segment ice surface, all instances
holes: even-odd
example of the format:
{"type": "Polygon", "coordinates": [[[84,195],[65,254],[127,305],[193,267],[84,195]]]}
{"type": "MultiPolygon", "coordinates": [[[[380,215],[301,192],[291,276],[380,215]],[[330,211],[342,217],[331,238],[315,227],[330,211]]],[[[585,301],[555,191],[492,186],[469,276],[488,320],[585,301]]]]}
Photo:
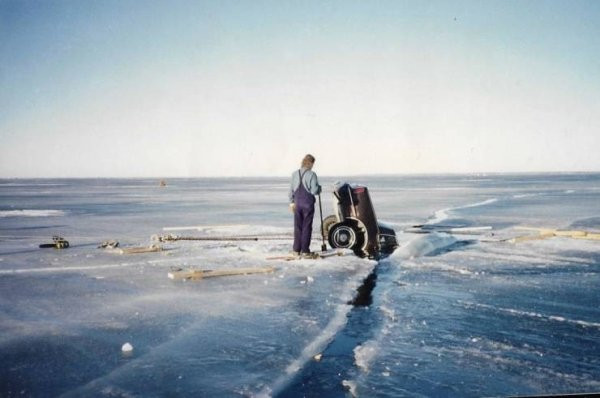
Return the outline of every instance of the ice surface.
{"type": "Polygon", "coordinates": [[[60,210],[35,210],[31,209],[27,210],[23,209],[21,210],[4,210],[0,211],[0,218],[7,217],[54,217],[61,216],[65,215],[65,212],[60,210]]]}
{"type": "Polygon", "coordinates": [[[361,345],[359,345],[354,349],[355,363],[363,372],[368,372],[370,363],[375,359],[378,353],[380,346],[376,341],[371,340],[361,345]]]}
{"type": "MultiPolygon", "coordinates": [[[[265,259],[291,250],[291,216],[287,208],[287,179],[172,179],[162,189],[155,180],[0,180],[0,377],[0,396],[55,396],[346,396],[491,396],[600,391],[600,251],[599,242],[561,238],[511,244],[503,240],[525,233],[511,227],[522,226],[600,230],[600,176],[595,174],[556,175],[522,175],[395,177],[357,177],[353,182],[368,185],[378,217],[395,228],[402,247],[380,263],[348,256],[286,262],[265,259]],[[186,236],[262,236],[260,241],[180,241],[164,243],[165,252],[120,256],[97,248],[101,242],[115,238],[123,246],[150,245],[152,235],[170,233],[186,236]],[[222,269],[275,266],[275,273],[180,282],[167,279],[171,268],[222,269]],[[418,223],[433,228],[493,226],[491,230],[455,235],[445,233],[413,234],[403,231],[418,223]],[[369,308],[348,305],[369,273],[378,273],[369,308]],[[50,242],[53,235],[64,236],[72,245],[67,250],[39,249],[38,244],[50,242]],[[127,356],[120,351],[125,341],[136,348],[127,356]]],[[[335,179],[323,179],[324,216],[334,213],[326,192],[335,179]]],[[[313,250],[320,250],[319,223],[316,217],[313,250]]]]}

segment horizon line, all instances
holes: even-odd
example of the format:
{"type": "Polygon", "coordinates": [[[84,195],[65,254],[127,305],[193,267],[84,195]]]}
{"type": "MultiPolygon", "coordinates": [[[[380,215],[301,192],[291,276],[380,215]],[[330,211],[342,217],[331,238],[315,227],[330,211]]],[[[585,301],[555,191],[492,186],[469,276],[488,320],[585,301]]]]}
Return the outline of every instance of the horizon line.
{"type": "MultiPolygon", "coordinates": [[[[582,174],[600,174],[600,170],[592,171],[507,171],[471,172],[411,172],[389,173],[367,173],[349,174],[343,175],[347,177],[385,177],[408,176],[449,176],[472,175],[555,175],[582,174]]],[[[138,176],[132,175],[130,176],[59,176],[37,177],[6,177],[0,176],[0,180],[66,179],[155,179],[159,180],[172,179],[222,179],[267,178],[288,178],[288,175],[209,175],[187,176],[138,176]]],[[[319,175],[320,178],[336,178],[343,176],[327,174],[319,175]]]]}

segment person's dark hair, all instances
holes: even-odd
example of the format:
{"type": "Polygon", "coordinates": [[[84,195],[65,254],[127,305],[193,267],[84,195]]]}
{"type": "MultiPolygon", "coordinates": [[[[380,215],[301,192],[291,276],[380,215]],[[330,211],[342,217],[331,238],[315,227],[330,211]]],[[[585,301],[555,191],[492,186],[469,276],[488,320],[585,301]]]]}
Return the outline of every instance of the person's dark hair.
{"type": "Polygon", "coordinates": [[[301,167],[306,168],[310,168],[314,164],[315,160],[314,156],[310,155],[312,154],[306,154],[301,163],[301,167]]]}

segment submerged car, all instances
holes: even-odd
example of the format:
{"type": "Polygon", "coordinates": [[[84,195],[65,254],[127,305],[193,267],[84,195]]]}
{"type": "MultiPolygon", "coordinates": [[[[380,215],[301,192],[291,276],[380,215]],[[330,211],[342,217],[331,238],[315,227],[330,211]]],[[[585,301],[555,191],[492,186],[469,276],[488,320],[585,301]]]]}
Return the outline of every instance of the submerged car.
{"type": "Polygon", "coordinates": [[[326,217],[323,223],[323,235],[332,248],[338,248],[351,249],[358,257],[367,257],[373,259],[381,259],[391,254],[398,246],[395,231],[390,227],[377,221],[377,220],[367,186],[344,183],[336,183],[333,192],[337,214],[326,217]]]}

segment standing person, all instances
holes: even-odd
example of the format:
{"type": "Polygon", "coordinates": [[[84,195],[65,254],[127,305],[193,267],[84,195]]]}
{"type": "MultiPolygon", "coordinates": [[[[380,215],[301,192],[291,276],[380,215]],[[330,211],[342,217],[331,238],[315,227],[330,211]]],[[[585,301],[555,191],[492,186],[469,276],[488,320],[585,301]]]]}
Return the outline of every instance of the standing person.
{"type": "Polygon", "coordinates": [[[315,159],[312,155],[308,154],[302,160],[300,169],[292,173],[291,184],[289,194],[290,208],[294,214],[294,239],[293,250],[295,255],[310,256],[310,244],[312,232],[312,226],[314,213],[315,195],[320,194],[321,190],[316,173],[312,171],[315,159]]]}

